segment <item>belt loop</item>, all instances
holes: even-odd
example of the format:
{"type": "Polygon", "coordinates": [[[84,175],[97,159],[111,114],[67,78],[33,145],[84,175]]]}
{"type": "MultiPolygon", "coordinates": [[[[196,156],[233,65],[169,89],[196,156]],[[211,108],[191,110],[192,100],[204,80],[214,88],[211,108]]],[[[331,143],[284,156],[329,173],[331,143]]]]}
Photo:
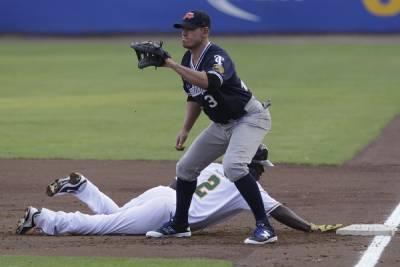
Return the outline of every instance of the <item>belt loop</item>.
{"type": "Polygon", "coordinates": [[[264,109],[268,109],[272,104],[272,102],[271,98],[269,98],[264,102],[262,102],[262,107],[263,105],[264,109]]]}
{"type": "Polygon", "coordinates": [[[256,99],[253,95],[251,98],[246,104],[244,108],[244,109],[247,113],[249,111],[249,107],[254,103],[255,100],[256,102],[256,99]]]}

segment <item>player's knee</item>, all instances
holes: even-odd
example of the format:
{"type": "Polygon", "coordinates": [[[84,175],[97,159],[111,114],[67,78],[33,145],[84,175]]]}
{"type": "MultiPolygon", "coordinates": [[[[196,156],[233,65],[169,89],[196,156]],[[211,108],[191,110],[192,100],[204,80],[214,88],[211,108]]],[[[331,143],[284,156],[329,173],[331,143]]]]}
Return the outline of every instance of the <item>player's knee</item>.
{"type": "Polygon", "coordinates": [[[247,175],[249,171],[248,170],[247,164],[243,163],[228,161],[224,161],[223,164],[224,172],[226,177],[232,182],[234,182],[246,175],[247,175]]]}
{"type": "Polygon", "coordinates": [[[186,162],[179,160],[176,166],[176,176],[182,180],[188,181],[192,181],[196,180],[199,175],[199,173],[196,169],[187,164],[184,163],[186,162]]]}

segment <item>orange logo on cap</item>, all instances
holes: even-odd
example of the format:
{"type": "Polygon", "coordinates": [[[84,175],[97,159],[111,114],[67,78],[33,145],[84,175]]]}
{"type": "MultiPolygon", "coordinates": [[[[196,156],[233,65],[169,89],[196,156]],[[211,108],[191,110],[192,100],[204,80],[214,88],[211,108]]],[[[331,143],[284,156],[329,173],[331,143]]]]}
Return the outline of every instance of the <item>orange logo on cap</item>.
{"type": "Polygon", "coordinates": [[[183,20],[189,19],[192,19],[194,17],[194,13],[192,12],[188,12],[184,15],[183,20]]]}

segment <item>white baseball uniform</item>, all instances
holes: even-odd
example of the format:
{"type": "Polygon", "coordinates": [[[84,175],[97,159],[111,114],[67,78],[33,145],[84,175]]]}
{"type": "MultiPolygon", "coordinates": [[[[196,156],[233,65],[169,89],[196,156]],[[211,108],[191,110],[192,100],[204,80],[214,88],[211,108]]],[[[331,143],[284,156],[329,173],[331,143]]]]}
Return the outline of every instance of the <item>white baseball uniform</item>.
{"type": "MultiPolygon", "coordinates": [[[[34,219],[36,226],[49,235],[68,234],[85,235],[108,235],[112,234],[129,235],[145,234],[146,232],[160,227],[164,222],[168,221],[175,211],[176,201],[176,191],[168,186],[158,186],[147,191],[120,207],[111,199],[103,193],[92,183],[88,180],[74,195],[91,209],[94,215],[84,214],[78,211],[74,212],[53,211],[45,208],[34,219]]],[[[189,212],[189,221],[192,230],[198,230],[218,223],[244,210],[251,210],[233,183],[226,178],[223,173],[223,165],[212,163],[202,171],[198,179],[197,188],[192,201],[189,212]]],[[[267,192],[258,184],[267,214],[282,204],[269,196],[267,192]]]]}

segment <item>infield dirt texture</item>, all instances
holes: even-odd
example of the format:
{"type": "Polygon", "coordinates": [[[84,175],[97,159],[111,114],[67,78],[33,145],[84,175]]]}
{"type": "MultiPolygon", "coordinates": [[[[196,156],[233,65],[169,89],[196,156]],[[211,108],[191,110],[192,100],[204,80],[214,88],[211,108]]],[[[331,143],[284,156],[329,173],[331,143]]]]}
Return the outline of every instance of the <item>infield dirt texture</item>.
{"type": "MultiPolygon", "coordinates": [[[[167,184],[175,174],[175,161],[93,160],[35,160],[1,159],[0,164],[0,255],[86,256],[188,258],[224,259],[232,262],[236,266],[354,266],[371,241],[372,237],[348,237],[332,234],[307,234],[290,229],[272,220],[280,240],[276,244],[258,247],[244,245],[243,241],[253,228],[253,219],[251,213],[243,213],[222,224],[194,234],[191,239],[149,240],[142,236],[65,236],[55,237],[35,235],[25,236],[14,235],[16,221],[23,213],[26,206],[46,207],[56,210],[89,212],[87,208],[71,196],[49,198],[45,193],[45,188],[51,180],[75,170],[82,172],[120,205],[152,187],[162,184],[167,184]]],[[[400,201],[400,117],[398,114],[382,131],[380,135],[355,157],[341,166],[318,166],[278,164],[265,173],[261,182],[265,189],[275,198],[288,206],[308,220],[317,223],[383,223],[400,201]]],[[[396,234],[385,250],[377,266],[400,266],[400,236],[396,234]]]]}
{"type": "MultiPolygon", "coordinates": [[[[49,181],[62,173],[68,173],[72,170],[79,170],[84,173],[107,194],[121,204],[151,187],[169,182],[169,177],[174,177],[174,161],[117,161],[31,160],[0,160],[0,176],[4,182],[0,188],[1,215],[0,220],[0,255],[46,255],[146,257],[227,259],[234,262],[236,266],[353,266],[371,241],[371,237],[344,237],[333,234],[307,234],[289,229],[273,221],[279,237],[278,244],[256,247],[241,244],[253,227],[253,219],[251,214],[244,213],[223,224],[194,234],[192,238],[185,240],[149,240],[142,236],[89,236],[85,237],[71,236],[52,237],[46,236],[15,236],[13,227],[27,205],[48,207],[57,210],[73,211],[78,210],[89,211],[71,196],[50,198],[45,195],[45,188],[49,181]]],[[[317,223],[383,223],[399,201],[400,183],[400,142],[398,134],[400,130],[400,116],[397,116],[383,131],[381,136],[370,145],[365,151],[342,167],[317,167],[289,165],[279,165],[267,171],[261,183],[273,196],[306,218],[317,223]]],[[[397,234],[383,253],[380,266],[400,266],[400,238],[397,234]]]]}

